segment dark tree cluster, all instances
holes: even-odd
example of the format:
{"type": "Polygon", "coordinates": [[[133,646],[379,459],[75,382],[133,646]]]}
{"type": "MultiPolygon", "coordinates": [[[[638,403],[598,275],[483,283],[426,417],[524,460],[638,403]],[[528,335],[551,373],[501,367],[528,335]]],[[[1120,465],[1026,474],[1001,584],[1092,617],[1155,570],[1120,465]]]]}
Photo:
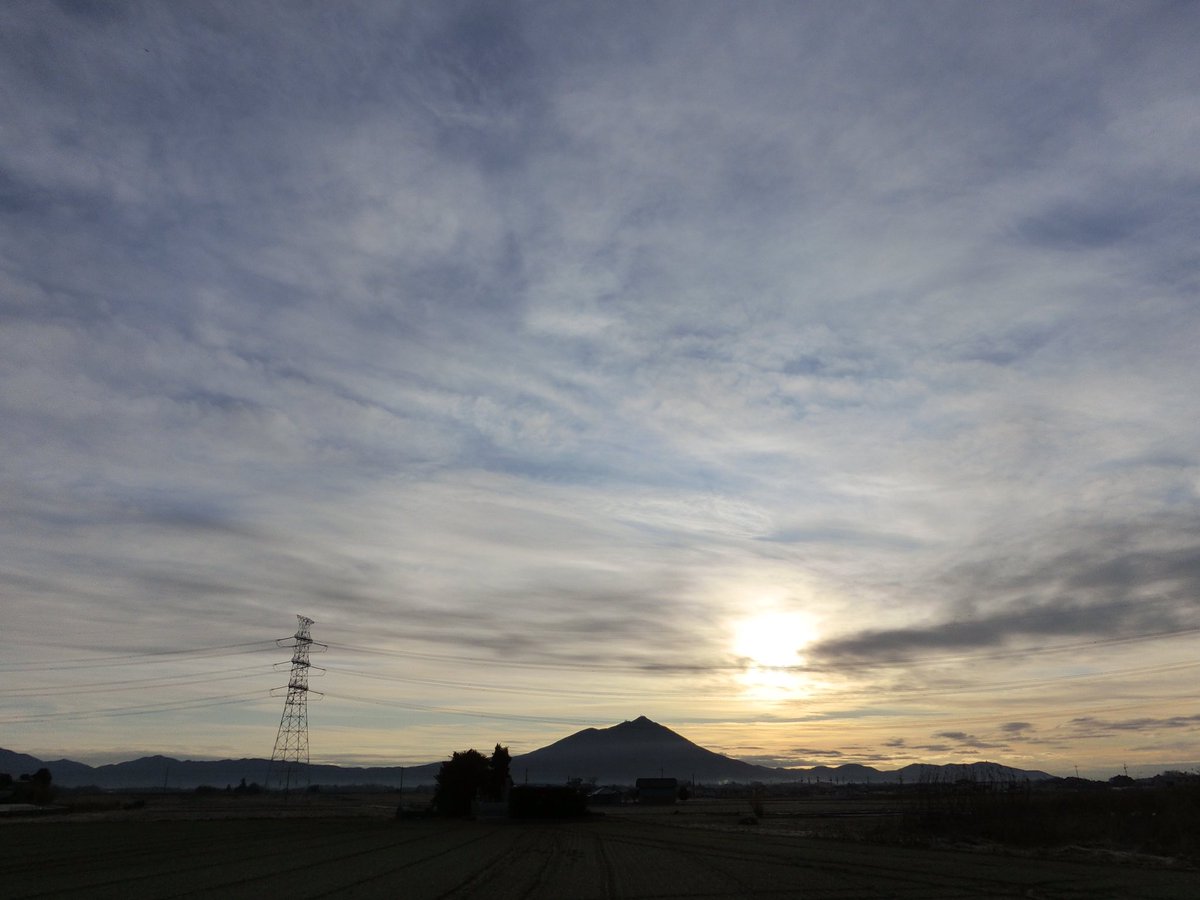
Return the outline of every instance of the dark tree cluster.
{"type": "Polygon", "coordinates": [[[443,763],[436,779],[437,784],[433,801],[433,805],[440,814],[450,816],[462,816],[470,814],[472,802],[476,800],[499,801],[506,799],[511,782],[510,771],[511,757],[508,749],[497,744],[490,758],[473,749],[453,753],[452,757],[443,763]]]}
{"type": "Polygon", "coordinates": [[[15,782],[9,773],[0,774],[0,802],[29,803],[43,805],[49,803],[53,796],[52,783],[52,776],[49,770],[43,767],[31,774],[21,774],[15,782]]]}

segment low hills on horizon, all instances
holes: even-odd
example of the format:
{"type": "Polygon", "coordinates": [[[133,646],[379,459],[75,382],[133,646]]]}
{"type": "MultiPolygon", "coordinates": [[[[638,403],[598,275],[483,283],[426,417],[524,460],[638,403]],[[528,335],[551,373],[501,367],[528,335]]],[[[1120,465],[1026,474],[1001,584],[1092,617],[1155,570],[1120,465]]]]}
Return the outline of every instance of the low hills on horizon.
{"type": "MultiPolygon", "coordinates": [[[[804,768],[771,768],[738,760],[701,747],[668,728],[643,716],[607,728],[586,728],[539,749],[512,757],[511,774],[516,782],[563,783],[574,777],[602,784],[631,784],[643,777],[675,777],[682,782],[763,784],[818,782],[850,784],[918,783],[924,781],[952,781],[964,778],[976,781],[1042,781],[1056,778],[1046,772],[1017,769],[990,762],[940,765],[917,763],[889,772],[858,764],[804,768]]],[[[192,789],[204,785],[216,787],[266,781],[269,760],[260,758],[232,760],[180,760],[159,755],[95,767],[67,759],[44,761],[32,756],[0,748],[0,770],[15,777],[44,767],[50,770],[55,785],[66,787],[192,789]]],[[[433,783],[441,761],[416,766],[360,767],[314,764],[308,767],[309,782],[332,787],[351,786],[414,787],[433,783]]]]}

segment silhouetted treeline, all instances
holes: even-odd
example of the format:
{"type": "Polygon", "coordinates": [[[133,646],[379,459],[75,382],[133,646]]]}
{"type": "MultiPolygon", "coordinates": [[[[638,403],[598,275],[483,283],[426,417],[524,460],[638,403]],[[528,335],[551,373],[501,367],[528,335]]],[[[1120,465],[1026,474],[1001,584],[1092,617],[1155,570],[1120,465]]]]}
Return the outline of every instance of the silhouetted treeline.
{"type": "Polygon", "coordinates": [[[506,748],[497,743],[490,758],[473,749],[453,753],[450,759],[442,763],[441,768],[436,777],[436,788],[432,804],[439,814],[450,816],[464,816],[469,814],[474,801],[497,802],[505,800],[512,783],[510,775],[511,756],[506,748]]]}
{"type": "Polygon", "coordinates": [[[1074,778],[1037,786],[1007,786],[999,790],[976,784],[932,786],[911,792],[903,829],[910,836],[927,835],[953,839],[982,839],[1012,846],[1046,848],[1085,846],[1200,861],[1200,776],[1169,772],[1154,779],[1136,783],[1122,776],[1107,783],[1074,778]]]}
{"type": "Polygon", "coordinates": [[[0,773],[0,802],[44,805],[49,803],[53,797],[52,776],[48,768],[42,767],[31,773],[24,773],[14,780],[10,773],[0,773]]]}

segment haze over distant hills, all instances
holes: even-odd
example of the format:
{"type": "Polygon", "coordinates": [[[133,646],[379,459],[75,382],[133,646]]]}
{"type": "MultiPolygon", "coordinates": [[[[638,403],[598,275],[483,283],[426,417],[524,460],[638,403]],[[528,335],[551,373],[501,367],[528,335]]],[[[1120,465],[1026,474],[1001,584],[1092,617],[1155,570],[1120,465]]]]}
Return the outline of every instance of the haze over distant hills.
{"type": "MultiPolygon", "coordinates": [[[[1055,777],[1041,771],[1028,771],[986,762],[941,766],[913,764],[892,772],[855,764],[804,769],[771,768],[747,763],[703,748],[673,731],[643,716],[606,728],[587,728],[540,749],[513,757],[511,772],[516,781],[560,783],[572,778],[593,779],[602,784],[633,784],[637,778],[665,776],[699,783],[750,782],[775,783],[813,781],[852,783],[913,783],[928,779],[945,780],[968,777],[978,780],[1047,780],[1055,777]]],[[[125,762],[94,767],[66,759],[47,761],[0,748],[0,771],[16,776],[43,767],[49,768],[56,784],[69,787],[91,785],[104,788],[156,788],[189,789],[202,785],[222,786],[265,781],[268,761],[260,758],[212,761],[179,760],[162,756],[145,757],[125,762]]],[[[407,786],[433,783],[440,761],[419,766],[397,767],[345,767],[333,765],[311,765],[309,774],[311,783],[334,786],[356,785],[407,786]]]]}

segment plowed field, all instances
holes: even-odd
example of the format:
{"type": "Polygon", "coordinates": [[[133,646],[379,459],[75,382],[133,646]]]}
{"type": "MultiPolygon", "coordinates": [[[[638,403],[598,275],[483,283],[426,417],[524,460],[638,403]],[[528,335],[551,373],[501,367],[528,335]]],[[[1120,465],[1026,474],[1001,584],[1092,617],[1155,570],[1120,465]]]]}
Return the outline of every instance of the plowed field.
{"type": "Polygon", "coordinates": [[[717,830],[631,816],[616,815],[567,823],[398,821],[380,818],[86,819],[70,818],[7,823],[0,831],[0,895],[9,900],[38,897],[95,898],[272,897],[491,898],[495,900],[589,898],[710,898],[808,898],[812,900],[890,897],[929,900],[940,898],[1017,897],[1059,900],[1200,897],[1200,872],[820,841],[745,828],[717,830]]]}

